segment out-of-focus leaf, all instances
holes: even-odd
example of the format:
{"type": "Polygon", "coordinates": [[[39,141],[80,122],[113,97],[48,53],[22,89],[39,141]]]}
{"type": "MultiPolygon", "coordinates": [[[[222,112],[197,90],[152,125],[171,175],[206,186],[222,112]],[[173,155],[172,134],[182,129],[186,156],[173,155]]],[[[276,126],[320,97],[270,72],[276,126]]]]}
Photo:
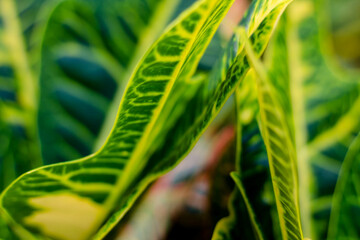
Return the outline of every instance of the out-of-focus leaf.
{"type": "MultiPolygon", "coordinates": [[[[166,157],[170,159],[181,159],[182,154],[186,153],[196,141],[198,137],[216,115],[220,107],[224,104],[228,97],[233,91],[237,85],[243,78],[249,68],[243,52],[242,44],[239,40],[238,34],[233,37],[226,53],[208,81],[206,83],[207,88],[196,95],[197,98],[191,101],[192,111],[187,111],[185,115],[178,120],[177,128],[169,132],[165,146],[158,151],[152,156],[153,162],[157,159],[166,157]],[[177,146],[172,149],[167,146],[177,146]]],[[[248,32],[252,35],[251,39],[256,47],[259,55],[262,53],[268,41],[275,23],[289,2],[290,1],[278,1],[266,4],[261,1],[254,1],[248,13],[241,24],[248,27],[248,32]],[[261,34],[261,39],[257,39],[257,34],[261,34]]]]}
{"type": "MultiPolygon", "coordinates": [[[[37,140],[36,120],[37,96],[37,84],[35,70],[35,60],[38,56],[36,53],[39,48],[40,38],[39,30],[43,24],[46,14],[37,16],[44,1],[21,1],[5,0],[0,2],[0,109],[0,117],[6,129],[2,135],[4,143],[11,142],[10,146],[1,158],[3,163],[8,169],[2,168],[1,176],[5,176],[1,180],[0,184],[3,188],[16,177],[21,174],[33,168],[41,166],[40,152],[37,140]]],[[[47,3],[42,7],[50,9],[52,4],[47,3]]]]}
{"type": "Polygon", "coordinates": [[[276,90],[274,93],[277,100],[280,105],[284,110],[286,115],[287,123],[291,132],[291,137],[294,138],[294,133],[292,106],[290,87],[290,79],[288,65],[288,51],[287,46],[286,15],[288,14],[284,14],[278,24],[273,37],[265,54],[265,58],[264,63],[268,69],[268,74],[272,77],[269,79],[276,90]]]}
{"type": "Polygon", "coordinates": [[[360,48],[358,43],[360,40],[360,17],[358,13],[360,10],[360,3],[356,0],[322,0],[320,1],[316,1],[317,16],[321,24],[321,39],[324,44],[323,48],[327,54],[330,50],[330,55],[333,66],[336,70],[351,72],[352,70],[355,74],[359,74],[360,60],[360,48]]]}
{"type": "Polygon", "coordinates": [[[113,122],[113,105],[117,107],[129,74],[133,71],[134,65],[145,52],[147,48],[157,36],[167,22],[172,13],[178,1],[163,0],[159,1],[149,0],[136,0],[114,1],[64,1],[57,6],[48,22],[43,42],[42,59],[40,78],[40,101],[38,119],[43,158],[45,164],[61,162],[85,156],[93,152],[95,145],[101,143],[104,134],[108,135],[108,117],[113,122]]]}
{"type": "Polygon", "coordinates": [[[301,122],[296,125],[297,137],[302,139],[297,149],[299,156],[299,165],[309,165],[308,178],[301,173],[302,181],[310,181],[309,188],[311,199],[312,222],[310,223],[313,229],[311,239],[326,239],[331,204],[331,200],[341,163],[354,136],[360,129],[359,121],[360,113],[359,102],[360,85],[355,76],[339,77],[326,60],[321,49],[322,42],[320,36],[321,21],[316,16],[316,7],[320,7],[321,0],[317,1],[299,0],[294,3],[289,10],[288,18],[290,23],[288,27],[289,33],[288,44],[290,55],[290,62],[289,66],[296,104],[293,109],[295,122],[301,122]]]}
{"type": "Polygon", "coordinates": [[[0,2],[0,18],[1,22],[0,27],[0,80],[2,86],[5,85],[0,91],[7,91],[0,95],[2,100],[6,101],[17,102],[24,111],[30,111],[30,115],[36,109],[37,99],[37,83],[35,74],[33,61],[35,57],[30,54],[31,50],[39,47],[40,38],[34,39],[33,35],[40,24],[40,19],[37,15],[44,1],[23,1],[5,0],[0,2]]]}
{"type": "Polygon", "coordinates": [[[343,239],[360,239],[360,189],[359,185],[360,181],[360,133],[351,145],[343,163],[339,176],[334,195],[330,221],[328,238],[329,240],[336,239],[342,240],[343,239]]]}
{"type": "Polygon", "coordinates": [[[262,133],[266,147],[268,156],[271,174],[273,184],[283,239],[303,239],[303,234],[301,229],[301,225],[299,203],[299,191],[297,171],[297,163],[295,149],[295,144],[290,133],[290,127],[287,121],[285,110],[281,107],[276,98],[276,90],[272,84],[273,81],[269,80],[274,75],[268,75],[267,71],[260,61],[256,57],[248,41],[245,45],[246,52],[252,67],[254,68],[258,75],[257,82],[259,106],[260,107],[261,125],[262,133]]]}
{"type": "Polygon", "coordinates": [[[258,113],[258,107],[255,84],[256,76],[255,72],[250,70],[245,79],[241,82],[239,88],[235,91],[236,97],[237,138],[236,141],[236,169],[241,175],[237,180],[245,184],[235,188],[229,200],[229,216],[224,218],[218,222],[214,231],[213,239],[262,239],[263,233],[268,239],[272,239],[273,234],[272,223],[269,213],[269,208],[266,207],[267,203],[262,198],[265,183],[270,180],[266,165],[267,165],[266,150],[256,123],[256,117],[258,113]],[[257,214],[260,216],[259,223],[255,220],[257,214]]]}
{"type": "Polygon", "coordinates": [[[236,168],[240,178],[242,191],[236,186],[229,201],[229,216],[222,219],[217,225],[214,232],[213,239],[260,239],[264,236],[268,239],[276,239],[280,238],[280,230],[278,226],[278,218],[271,183],[270,173],[266,153],[266,149],[260,133],[256,119],[257,119],[259,108],[257,99],[256,84],[256,75],[252,68],[248,73],[246,77],[235,91],[236,105],[237,130],[236,159],[236,168]],[[273,210],[276,215],[273,217],[273,210]]]}
{"type": "Polygon", "coordinates": [[[9,228],[7,223],[5,221],[1,215],[0,217],[0,233],[1,239],[17,240],[18,239],[12,232],[9,228]]]}
{"type": "Polygon", "coordinates": [[[163,122],[166,122],[171,111],[165,106],[166,101],[173,102],[169,96],[176,80],[178,87],[192,76],[201,57],[222,19],[231,5],[232,0],[222,1],[207,0],[198,2],[190,9],[182,14],[151,47],[139,63],[131,78],[123,98],[114,127],[106,143],[97,153],[76,161],[44,167],[25,174],[12,184],[1,196],[1,205],[15,222],[22,225],[29,231],[36,235],[62,239],[87,239],[95,234],[99,227],[104,226],[95,238],[101,238],[121,219],[148,184],[175,165],[177,161],[167,162],[166,168],[161,171],[157,169],[157,165],[161,165],[160,158],[153,167],[156,171],[147,168],[147,159],[152,151],[153,144],[163,132],[163,122]],[[18,211],[20,207],[24,211],[18,211]]]}

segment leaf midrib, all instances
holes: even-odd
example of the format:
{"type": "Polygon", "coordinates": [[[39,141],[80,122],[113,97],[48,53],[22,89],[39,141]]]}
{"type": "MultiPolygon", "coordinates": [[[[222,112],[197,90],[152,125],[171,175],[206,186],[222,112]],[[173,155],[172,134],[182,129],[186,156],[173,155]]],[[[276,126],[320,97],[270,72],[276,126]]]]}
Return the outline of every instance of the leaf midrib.
{"type": "MultiPolygon", "coordinates": [[[[164,95],[159,102],[158,107],[153,111],[152,118],[150,122],[146,127],[144,133],[138,142],[136,146],[132,155],[128,161],[121,179],[118,179],[115,185],[114,189],[116,189],[110,197],[106,201],[104,205],[106,209],[110,209],[116,203],[117,199],[122,193],[126,191],[127,183],[131,182],[139,173],[142,170],[141,165],[142,157],[145,152],[141,147],[146,145],[146,143],[151,136],[151,132],[154,126],[157,121],[169,95],[174,84],[177,78],[181,73],[182,68],[187,56],[193,47],[193,45],[196,41],[197,37],[194,37],[190,40],[191,42],[179,57],[180,60],[173,73],[168,83],[164,92],[164,95]],[[124,183],[123,179],[128,180],[124,183]]],[[[215,6],[220,2],[216,1],[213,1],[209,3],[208,9],[210,10],[205,11],[207,17],[213,11],[215,6]]],[[[207,18],[203,17],[198,24],[194,32],[199,33],[203,26],[207,22],[207,18]]],[[[183,13],[182,16],[184,16],[190,12],[195,11],[195,9],[206,1],[200,1],[194,4],[190,10],[183,13]]],[[[166,32],[173,28],[178,22],[176,21],[167,28],[166,32]]],[[[123,103],[122,101],[119,108],[119,113],[120,113],[123,103]]],[[[136,73],[139,69],[140,65],[139,64],[134,72],[136,73]]],[[[158,43],[163,38],[159,38],[154,44],[158,43]]],[[[131,86],[129,83],[125,92],[131,86]]],[[[181,17],[178,19],[182,19],[181,17]]]]}

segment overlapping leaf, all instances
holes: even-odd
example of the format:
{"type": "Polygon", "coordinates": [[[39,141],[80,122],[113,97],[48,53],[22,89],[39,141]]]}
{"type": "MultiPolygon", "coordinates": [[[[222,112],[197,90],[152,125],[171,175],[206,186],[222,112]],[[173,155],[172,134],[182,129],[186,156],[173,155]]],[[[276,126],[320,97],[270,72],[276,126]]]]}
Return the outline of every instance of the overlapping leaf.
{"type": "MultiPolygon", "coordinates": [[[[187,111],[187,116],[183,118],[187,120],[180,123],[185,125],[184,129],[179,130],[178,137],[183,141],[189,141],[190,147],[192,142],[191,137],[193,133],[195,137],[199,134],[198,132],[202,130],[206,127],[206,122],[211,118],[211,114],[207,111],[216,104],[211,101],[211,97],[218,92],[220,87],[223,83],[225,85],[230,79],[234,81],[239,81],[242,79],[243,75],[238,76],[231,78],[231,70],[228,71],[229,74],[226,77],[226,72],[229,67],[233,67],[232,64],[236,65],[236,61],[239,61],[240,57],[236,54],[241,53],[242,47],[241,43],[239,43],[239,37],[237,34],[233,39],[228,50],[223,58],[223,60],[220,64],[220,67],[214,71],[213,75],[207,83],[208,87],[202,94],[205,95],[204,99],[204,103],[201,102],[201,96],[199,101],[194,103],[199,104],[198,109],[194,110],[203,114],[201,115],[189,116],[187,111]],[[199,121],[199,123],[204,125],[194,126],[192,122],[196,122],[199,121]],[[190,135],[188,136],[184,136],[184,131],[190,135]],[[187,121],[191,124],[186,125],[187,121]],[[223,80],[224,82],[220,81],[223,80]]],[[[255,28],[260,26],[254,24],[255,21],[258,25],[262,18],[255,18],[254,16],[256,12],[260,12],[264,11],[261,9],[257,11],[256,8],[261,8],[262,4],[262,1],[256,1],[250,8],[250,12],[248,13],[246,18],[242,21],[242,25],[246,26],[250,26],[249,29],[250,33],[252,31],[250,28],[255,28]]],[[[286,6],[286,2],[282,2],[283,6],[280,2],[277,2],[278,6],[273,2],[274,6],[270,7],[270,6],[263,5],[264,9],[268,10],[264,12],[270,13],[273,9],[275,16],[273,20],[277,19],[277,18],[286,6]]],[[[265,34],[269,32],[265,32],[264,43],[255,43],[259,51],[261,52],[266,44],[268,40],[269,35],[265,34]]],[[[264,24],[267,21],[262,21],[264,25],[259,25],[261,26],[259,32],[264,33],[262,27],[267,30],[272,29],[275,21],[268,23],[269,25],[264,24]]],[[[223,238],[230,237],[219,233],[223,230],[218,230],[214,236],[214,238],[223,238]]],[[[229,84],[227,87],[230,89],[235,86],[229,84]]],[[[225,99],[221,99],[221,102],[225,101],[226,97],[225,99]]],[[[175,132],[171,132],[172,137],[175,132]]],[[[226,89],[223,93],[226,93],[226,89]]],[[[178,146],[180,147],[180,141],[178,146]]],[[[224,87],[222,90],[227,88],[224,87]]],[[[201,93],[197,95],[198,97],[201,93]]],[[[169,142],[167,140],[167,145],[169,142]]],[[[173,143],[169,144],[173,145],[173,143]]],[[[225,223],[228,224],[229,222],[225,223]]]]}
{"type": "Polygon", "coordinates": [[[251,47],[250,43],[246,43],[245,47],[249,60],[257,73],[259,77],[257,82],[261,121],[261,127],[262,133],[267,150],[270,168],[277,206],[279,217],[281,230],[283,239],[297,239],[302,240],[303,236],[301,228],[299,201],[299,191],[297,175],[297,164],[295,150],[295,144],[291,138],[289,126],[284,109],[280,105],[276,96],[274,88],[269,79],[272,75],[268,75],[265,69],[260,62],[255,56],[251,47]]]}
{"type": "MultiPolygon", "coordinates": [[[[174,162],[181,160],[191,149],[210,123],[215,117],[227,100],[244,77],[249,69],[249,65],[245,57],[238,33],[233,38],[227,51],[222,60],[209,78],[205,83],[205,88],[200,91],[196,94],[196,98],[191,101],[192,108],[187,111],[184,115],[177,120],[175,128],[168,132],[165,144],[153,154],[148,165],[152,172],[160,172],[164,171],[174,162]]],[[[258,25],[254,25],[254,29],[249,29],[248,32],[253,45],[256,46],[256,51],[258,55],[262,54],[268,42],[273,29],[279,17],[287,5],[291,1],[277,1],[267,4],[261,5],[260,1],[256,1],[251,8],[253,12],[255,6],[262,6],[267,9],[264,14],[262,23],[258,18],[258,25]]],[[[253,20],[248,15],[248,21],[253,20]]],[[[250,14],[257,15],[256,11],[250,14]]],[[[244,20],[243,25],[247,22],[244,20]]]]}
{"type": "MultiPolygon", "coordinates": [[[[229,207],[230,215],[220,220],[215,228],[212,240],[223,240],[238,239],[245,238],[250,240],[253,239],[264,239],[263,236],[262,230],[259,225],[253,209],[249,201],[246,191],[238,174],[233,171],[232,177],[236,183],[236,187],[231,196],[229,203],[229,207]]],[[[255,176],[248,176],[244,179],[249,180],[255,176]]],[[[268,228],[271,229],[271,225],[268,226],[268,228]]],[[[272,235],[268,235],[269,239],[271,239],[270,236],[272,235]]],[[[263,220],[266,218],[264,216],[263,220]]]]}
{"type": "Polygon", "coordinates": [[[237,157],[237,174],[233,173],[232,177],[238,183],[233,192],[229,204],[229,216],[222,219],[217,225],[214,232],[213,239],[238,239],[242,238],[251,239],[276,239],[280,237],[276,234],[281,231],[277,228],[278,223],[277,216],[273,220],[272,211],[276,210],[271,183],[270,173],[268,167],[268,160],[266,154],[266,149],[260,133],[256,119],[258,115],[258,105],[256,89],[256,75],[252,69],[241,83],[236,91],[237,127],[237,141],[241,141],[236,145],[237,157]]]}
{"type": "Polygon", "coordinates": [[[277,225],[272,221],[270,213],[269,199],[264,199],[264,185],[270,178],[267,166],[266,150],[256,123],[256,119],[254,117],[250,124],[245,122],[244,126],[240,125],[242,134],[240,146],[237,143],[237,149],[241,148],[241,157],[240,162],[235,163],[241,165],[241,171],[238,166],[237,172],[232,173],[232,177],[236,183],[235,188],[230,198],[229,205],[229,216],[224,218],[219,221],[214,231],[212,239],[216,240],[225,239],[238,239],[242,238],[251,239],[264,239],[264,235],[268,239],[274,239],[273,227],[277,225]]]}
{"type": "MultiPolygon", "coordinates": [[[[213,74],[206,83],[207,87],[204,91],[200,92],[195,96],[198,98],[191,101],[192,111],[187,111],[185,115],[178,120],[177,127],[168,133],[166,144],[151,157],[152,163],[159,162],[158,159],[164,159],[162,161],[164,166],[151,164],[154,166],[159,166],[159,168],[154,170],[155,172],[162,171],[168,167],[168,163],[180,158],[189,151],[200,135],[215,116],[228,97],[234,90],[236,86],[242,79],[249,68],[242,51],[242,43],[239,42],[239,35],[235,35],[227,51],[217,69],[214,70],[213,74]],[[174,149],[168,146],[176,146],[174,149]]],[[[273,28],[279,16],[287,5],[289,1],[278,1],[269,6],[265,4],[262,6],[267,9],[265,16],[256,20],[257,24],[249,24],[254,28],[258,27],[258,29],[249,29],[249,32],[255,31],[252,36],[253,43],[257,48],[258,54],[262,53],[268,41],[273,28]],[[256,38],[257,34],[261,35],[261,39],[256,38]]],[[[250,7],[251,11],[241,23],[246,26],[248,21],[256,22],[251,16],[257,13],[256,9],[262,4],[261,1],[257,1],[250,7]]]]}
{"type": "Polygon", "coordinates": [[[62,239],[85,239],[94,234],[101,224],[118,208],[117,212],[101,232],[99,237],[103,236],[124,214],[132,204],[134,200],[157,174],[146,173],[147,177],[140,182],[138,178],[141,172],[147,173],[146,160],[151,149],[151,144],[162,131],[156,123],[174,84],[176,79],[186,81],[188,77],[192,75],[201,56],[222,18],[231,5],[230,1],[201,1],[181,16],[179,20],[169,28],[167,32],[152,46],[139,64],[130,81],[121,104],[116,123],[107,142],[99,152],[83,159],[66,164],[59,164],[39,169],[26,174],[13,183],[2,196],[2,206],[17,223],[22,224],[31,232],[62,239]],[[18,211],[20,205],[23,211],[18,211]]]}
{"type": "MultiPolygon", "coordinates": [[[[177,121],[176,126],[180,126],[179,122],[183,123],[182,127],[177,127],[174,135],[174,130],[170,131],[166,138],[166,142],[174,147],[168,148],[165,145],[153,154],[149,162],[144,166],[139,165],[139,160],[135,161],[131,161],[132,165],[127,165],[128,169],[136,169],[135,173],[139,173],[139,175],[134,174],[133,177],[130,170],[125,170],[125,174],[133,178],[128,183],[120,182],[117,194],[112,192],[113,199],[107,199],[108,203],[117,202],[120,195],[123,197],[122,201],[129,200],[124,204],[120,204],[125,210],[132,204],[134,195],[136,197],[147,184],[152,179],[173,167],[191,148],[195,143],[197,139],[219,110],[249,67],[245,59],[244,53],[236,50],[235,53],[239,53],[236,59],[234,57],[230,62],[231,66],[228,77],[224,76],[215,79],[215,88],[208,90],[197,98],[189,103],[195,103],[193,112],[181,118],[177,121]],[[138,179],[142,179],[141,184],[136,184],[138,179]],[[209,105],[200,106],[200,103],[205,103],[209,105]],[[184,134],[185,132],[185,136],[177,137],[184,134]],[[188,130],[184,131],[184,127],[188,130]]],[[[30,202],[35,206],[43,205],[46,202],[51,203],[53,199],[61,198],[65,201],[71,201],[73,206],[77,206],[81,202],[85,207],[87,212],[92,211],[93,217],[87,217],[87,221],[97,221],[97,214],[101,215],[102,210],[100,206],[81,197],[64,194],[70,186],[72,192],[80,195],[94,198],[99,202],[103,202],[110,190],[106,187],[108,182],[115,182],[116,177],[109,177],[104,168],[100,173],[94,169],[85,171],[84,176],[80,175],[81,170],[85,168],[95,168],[99,162],[90,157],[90,158],[69,164],[63,164],[52,167],[50,172],[44,169],[24,176],[21,180],[13,185],[3,197],[3,203],[17,199],[12,197],[24,193],[21,189],[21,182],[31,181],[24,185],[31,186],[27,193],[36,194],[30,195],[34,201],[30,202]],[[34,197],[42,192],[36,192],[36,188],[44,190],[45,186],[35,185],[35,181],[41,181],[45,178],[54,179],[49,182],[42,182],[49,188],[48,191],[53,191],[52,195],[45,197],[34,197]],[[105,184],[91,182],[95,175],[98,180],[103,178],[105,184]],[[82,183],[74,184],[81,181],[86,178],[89,182],[84,189],[82,183]],[[60,185],[63,190],[58,196],[59,185],[59,181],[62,181],[60,185]],[[67,173],[69,182],[62,177],[56,179],[58,176],[66,176],[67,173]],[[70,174],[78,174],[73,176],[70,174]]],[[[258,29],[249,30],[253,42],[256,47],[257,53],[260,54],[264,49],[277,19],[289,1],[278,1],[269,6],[264,3],[263,7],[268,7],[266,13],[257,24],[258,29]]],[[[101,164],[102,167],[111,167],[112,171],[112,175],[118,175],[119,171],[116,168],[122,169],[122,164],[119,159],[114,162],[113,157],[123,155],[125,160],[130,150],[133,143],[125,144],[119,149],[115,148],[106,153],[106,147],[97,157],[104,159],[101,164]]],[[[140,137],[135,134],[136,129],[140,129],[145,125],[147,120],[143,118],[144,122],[140,121],[131,125],[129,121],[126,126],[129,131],[132,127],[134,132],[128,132],[129,136],[123,135],[127,132],[121,132],[117,135],[113,134],[108,143],[111,143],[112,138],[118,141],[123,137],[131,137],[132,140],[140,137]]],[[[136,115],[138,111],[146,114],[146,109],[150,109],[153,107],[150,100],[148,108],[137,106],[131,107],[127,104],[130,99],[121,103],[131,111],[134,111],[135,117],[141,117],[142,114],[136,115]]],[[[170,64],[161,65],[161,68],[153,68],[146,74],[165,74],[171,72],[174,67],[170,64]]],[[[114,224],[121,218],[125,211],[120,211],[110,219],[104,230],[99,234],[100,238],[114,224]]],[[[132,159],[137,159],[150,153],[155,149],[145,148],[136,154],[138,155],[132,159]]],[[[32,215],[33,218],[26,218],[27,221],[40,223],[42,221],[37,219],[45,216],[43,215],[32,215]]],[[[40,224],[43,231],[58,234],[58,229],[49,229],[44,225],[40,224]]],[[[190,68],[185,67],[182,76],[184,79],[194,71],[190,68]]],[[[191,31],[194,26],[191,22],[184,21],[183,26],[191,31]]],[[[4,204],[8,211],[12,212],[17,220],[22,219],[22,216],[16,216],[15,210],[10,210],[11,206],[4,204]]],[[[162,79],[158,79],[160,85],[152,84],[151,87],[155,92],[158,87],[161,88],[162,79]]],[[[91,228],[91,222],[85,222],[79,226],[73,225],[80,230],[86,224],[91,228]]],[[[61,206],[53,206],[51,205],[46,207],[51,214],[50,209],[61,209],[61,206]]],[[[155,55],[155,51],[149,51],[150,62],[155,55]]],[[[195,53],[191,59],[196,62],[200,56],[195,53]]],[[[135,97],[129,93],[134,90],[130,87],[127,91],[129,97],[135,97]]],[[[154,136],[160,135],[161,130],[154,131],[154,136]]],[[[173,50],[170,47],[166,52],[170,55],[173,50]]],[[[191,16],[195,21],[197,18],[196,14],[191,16]]],[[[168,60],[174,60],[173,56],[168,56],[168,60]]],[[[25,203],[30,212],[32,208],[25,203]]],[[[156,96],[145,96],[149,98],[156,98],[156,96]]],[[[125,116],[120,113],[119,119],[125,116]]],[[[82,218],[75,221],[81,223],[82,218]]],[[[176,62],[172,61],[172,65],[176,65],[176,62]]],[[[107,145],[109,150],[112,146],[107,145]]],[[[258,1],[255,5],[260,5],[258,1]]],[[[62,235],[65,239],[67,236],[62,235]]]]}

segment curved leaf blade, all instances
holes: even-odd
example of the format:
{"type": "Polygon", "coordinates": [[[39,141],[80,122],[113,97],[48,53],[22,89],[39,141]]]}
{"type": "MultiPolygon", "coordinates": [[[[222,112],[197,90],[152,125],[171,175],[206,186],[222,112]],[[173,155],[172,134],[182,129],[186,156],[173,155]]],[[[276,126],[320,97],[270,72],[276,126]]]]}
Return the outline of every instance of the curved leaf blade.
{"type": "Polygon", "coordinates": [[[259,77],[257,82],[262,131],[264,140],[267,150],[270,168],[273,184],[283,239],[296,239],[303,240],[301,225],[299,203],[299,191],[297,175],[297,164],[295,150],[295,144],[291,138],[290,128],[287,122],[287,116],[276,98],[276,92],[271,84],[270,77],[255,55],[248,41],[245,45],[246,52],[252,65],[257,73],[259,77]]]}
{"type": "Polygon", "coordinates": [[[137,178],[144,167],[148,153],[151,149],[151,143],[161,132],[158,128],[154,128],[174,84],[179,77],[185,81],[188,74],[193,72],[202,53],[210,40],[222,18],[231,5],[232,0],[222,1],[207,0],[199,2],[180,17],[150,49],[136,69],[129,83],[122,102],[114,128],[105,145],[97,153],[82,159],[64,164],[58,164],[38,169],[25,174],[12,184],[1,196],[1,205],[18,224],[22,224],[33,233],[63,239],[72,239],[74,235],[78,239],[86,239],[93,235],[96,231],[111,214],[116,213],[100,234],[100,238],[122,217],[131,206],[137,197],[151,181],[161,174],[153,175],[149,174],[141,183],[137,178]],[[62,231],[62,227],[71,227],[74,231],[70,233],[62,231]],[[19,205],[25,210],[19,212],[19,205]]]}
{"type": "Polygon", "coordinates": [[[266,184],[270,182],[270,173],[267,166],[268,160],[266,154],[266,149],[261,136],[256,120],[258,113],[258,106],[256,90],[256,74],[251,68],[246,77],[235,92],[236,102],[236,119],[237,134],[236,145],[236,164],[237,172],[232,173],[232,177],[237,184],[229,200],[229,215],[218,222],[214,231],[213,238],[217,240],[224,239],[237,239],[241,238],[252,239],[264,239],[264,237],[271,239],[275,234],[273,227],[278,224],[272,218],[271,209],[275,207],[275,202],[270,197],[263,197],[272,194],[267,191],[272,191],[272,188],[265,188],[266,184]]]}
{"type": "MultiPolygon", "coordinates": [[[[169,131],[166,137],[166,144],[163,144],[151,157],[147,168],[151,168],[154,173],[162,172],[175,162],[181,160],[192,148],[201,135],[216,116],[222,107],[238,85],[243,79],[250,68],[243,50],[243,43],[238,41],[240,41],[239,32],[234,37],[227,52],[220,63],[205,83],[205,87],[196,96],[190,103],[192,107],[191,111],[187,111],[186,114],[177,120],[176,127],[169,131]]],[[[290,1],[277,1],[272,5],[264,5],[267,9],[266,13],[259,24],[257,29],[249,30],[251,34],[250,37],[256,49],[258,55],[262,54],[268,42],[272,32],[278,19],[290,1]]],[[[254,2],[253,5],[259,5],[259,2],[254,2]]]]}

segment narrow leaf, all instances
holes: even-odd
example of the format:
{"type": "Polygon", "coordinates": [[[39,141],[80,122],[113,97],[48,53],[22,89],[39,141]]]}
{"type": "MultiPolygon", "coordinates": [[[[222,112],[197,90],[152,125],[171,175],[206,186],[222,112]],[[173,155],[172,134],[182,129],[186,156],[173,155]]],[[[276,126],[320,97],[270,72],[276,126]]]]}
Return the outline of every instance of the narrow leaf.
{"type": "Polygon", "coordinates": [[[360,179],[360,133],[352,143],[346,156],[341,169],[333,198],[333,202],[329,227],[328,239],[360,239],[360,220],[359,216],[360,206],[360,185],[359,187],[360,179]]]}
{"type": "Polygon", "coordinates": [[[297,166],[294,142],[290,136],[290,131],[285,112],[279,104],[273,87],[266,71],[255,55],[248,40],[246,40],[245,47],[247,55],[252,66],[253,66],[259,77],[257,82],[261,121],[262,132],[267,150],[270,168],[273,184],[283,239],[303,239],[301,227],[300,214],[298,195],[299,190],[297,176],[297,166]]]}
{"type": "MultiPolygon", "coordinates": [[[[250,68],[243,50],[243,43],[239,41],[240,37],[239,32],[237,31],[221,61],[204,84],[205,86],[190,103],[191,109],[187,109],[186,113],[176,121],[175,127],[168,132],[165,139],[166,144],[163,144],[151,157],[147,167],[153,173],[163,172],[176,162],[180,161],[192,148],[201,135],[209,125],[219,112],[221,108],[243,79],[250,68]]],[[[271,4],[270,3],[261,5],[262,1],[255,1],[250,8],[253,11],[261,6],[267,9],[262,17],[262,22],[256,17],[258,23],[257,28],[248,30],[251,34],[251,39],[256,49],[258,55],[262,54],[268,42],[272,32],[279,17],[286,7],[289,1],[277,1],[271,4]]],[[[246,25],[254,19],[248,14],[242,24],[246,25]]],[[[258,9],[259,13],[264,11],[258,9]]],[[[256,13],[252,12],[250,14],[256,15],[256,13]]]]}
{"type": "MultiPolygon", "coordinates": [[[[233,239],[234,236],[231,233],[232,228],[236,228],[236,222],[240,216],[235,216],[240,212],[234,210],[240,207],[233,205],[238,205],[242,203],[245,205],[246,213],[248,216],[245,221],[249,220],[252,231],[252,239],[260,240],[264,239],[263,234],[256,220],[255,214],[247,196],[246,191],[243,185],[242,186],[242,181],[240,176],[237,172],[232,172],[231,175],[232,178],[236,184],[237,190],[240,193],[234,192],[232,193],[230,201],[230,216],[222,219],[217,225],[214,231],[213,240],[222,240],[233,239]],[[239,194],[239,197],[236,196],[239,194]]],[[[241,236],[246,236],[245,231],[241,236]]],[[[249,239],[249,236],[246,238],[249,239]]]]}
{"type": "MultiPolygon", "coordinates": [[[[237,172],[232,173],[231,175],[236,184],[228,204],[229,215],[218,222],[214,231],[212,239],[217,240],[244,238],[249,239],[263,239],[263,233],[260,229],[260,223],[256,222],[253,206],[257,209],[261,209],[261,218],[266,219],[265,208],[258,203],[262,200],[257,201],[258,193],[262,193],[264,180],[267,177],[258,177],[268,175],[263,171],[258,171],[261,163],[262,157],[266,156],[263,162],[267,162],[266,155],[266,151],[260,135],[260,131],[254,131],[254,122],[256,127],[256,116],[258,112],[258,108],[255,85],[256,79],[256,75],[254,71],[250,70],[245,78],[235,92],[236,120],[236,151],[235,168],[237,172]],[[252,195],[250,199],[247,194],[247,190],[251,191],[252,195]],[[247,189],[243,186],[243,182],[247,184],[247,189]],[[247,177],[240,177],[242,175],[247,177]]],[[[266,224],[266,230],[271,228],[270,224],[266,224]]],[[[266,231],[266,237],[271,235],[266,231]]]]}
{"type": "Polygon", "coordinates": [[[240,191],[242,197],[245,203],[246,207],[247,208],[251,224],[254,233],[255,239],[259,240],[263,240],[264,238],[262,233],[256,220],[255,214],[251,206],[247,196],[245,190],[244,186],[242,185],[241,178],[239,174],[235,172],[231,173],[231,177],[232,177],[236,184],[236,185],[240,191]]]}

